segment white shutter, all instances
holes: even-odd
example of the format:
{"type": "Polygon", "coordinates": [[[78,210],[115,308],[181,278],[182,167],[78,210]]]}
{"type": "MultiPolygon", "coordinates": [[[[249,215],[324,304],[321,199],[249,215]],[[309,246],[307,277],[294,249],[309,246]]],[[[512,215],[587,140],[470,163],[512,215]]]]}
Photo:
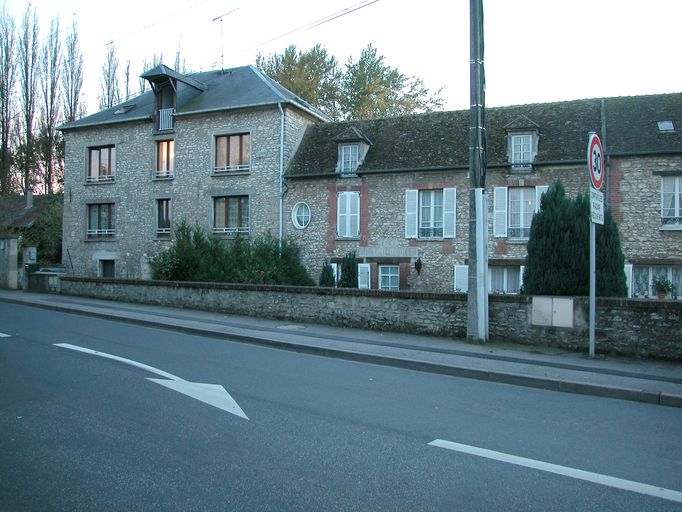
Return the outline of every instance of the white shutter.
{"type": "Polygon", "coordinates": [[[535,189],[536,196],[535,207],[535,212],[539,212],[541,207],[541,196],[547,191],[549,187],[547,186],[537,186],[535,189]]]}
{"type": "Polygon", "coordinates": [[[443,188],[443,238],[456,238],[456,188],[443,188]]]}
{"type": "Polygon", "coordinates": [[[349,213],[348,226],[349,236],[354,237],[359,237],[360,231],[360,211],[360,200],[358,192],[349,192],[349,213]]]}
{"type": "Polygon", "coordinates": [[[418,228],[418,190],[405,190],[405,239],[417,238],[418,228]]]}
{"type": "Polygon", "coordinates": [[[370,264],[364,263],[360,263],[362,264],[358,264],[358,288],[363,289],[367,289],[371,288],[371,268],[370,264]]]}
{"type": "Polygon", "coordinates": [[[348,200],[346,192],[338,193],[337,206],[337,236],[342,237],[348,237],[348,200]]]}
{"type": "Polygon", "coordinates": [[[339,286],[338,285],[341,275],[341,267],[339,264],[335,263],[330,263],[333,273],[335,286],[339,286]]]}
{"type": "Polygon", "coordinates": [[[494,237],[507,237],[507,187],[496,187],[494,190],[494,200],[493,233],[494,237]]]}
{"type": "Polygon", "coordinates": [[[520,294],[523,286],[523,275],[525,270],[525,266],[523,265],[520,266],[519,279],[519,292],[520,294]]]}
{"type": "Polygon", "coordinates": [[[624,267],[624,271],[626,280],[627,292],[627,296],[628,298],[632,297],[632,283],[633,265],[631,264],[625,264],[624,267]]]}
{"type": "Polygon", "coordinates": [[[468,293],[468,265],[454,265],[454,290],[457,292],[468,293]]]}

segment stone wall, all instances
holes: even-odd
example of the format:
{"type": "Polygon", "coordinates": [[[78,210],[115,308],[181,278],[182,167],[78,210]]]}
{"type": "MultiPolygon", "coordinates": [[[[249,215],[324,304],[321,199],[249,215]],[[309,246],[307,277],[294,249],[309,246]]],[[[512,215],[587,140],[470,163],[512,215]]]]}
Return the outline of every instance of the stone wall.
{"type": "MultiPolygon", "coordinates": [[[[462,294],[445,294],[347,289],[148,281],[62,277],[61,289],[63,294],[212,311],[293,321],[451,337],[466,339],[466,296],[462,294]]],[[[659,358],[682,361],[682,301],[651,301],[632,299],[599,299],[597,303],[596,340],[597,352],[659,358]]],[[[490,338],[494,341],[505,341],[532,345],[551,346],[588,352],[587,298],[574,298],[573,328],[533,326],[531,297],[490,295],[490,338]]]]}

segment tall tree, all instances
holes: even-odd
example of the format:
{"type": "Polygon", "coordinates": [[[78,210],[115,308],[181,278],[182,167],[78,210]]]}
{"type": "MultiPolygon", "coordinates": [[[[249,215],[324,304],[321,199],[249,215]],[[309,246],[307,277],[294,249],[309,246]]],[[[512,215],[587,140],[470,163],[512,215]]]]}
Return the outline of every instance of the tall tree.
{"type": "MultiPolygon", "coordinates": [[[[533,217],[527,249],[527,256],[523,279],[525,293],[531,295],[561,295],[586,296],[589,291],[589,235],[590,209],[589,200],[586,195],[580,194],[574,199],[567,198],[562,184],[558,180],[542,197],[540,211],[533,217]]],[[[598,296],[625,296],[627,291],[624,270],[624,259],[621,248],[618,231],[609,210],[606,209],[604,226],[597,226],[597,269],[596,291],[598,296]]]]}
{"type": "Polygon", "coordinates": [[[15,115],[14,90],[16,79],[16,37],[14,19],[3,10],[0,14],[0,195],[9,195],[11,191],[10,171],[12,163],[12,155],[11,138],[13,121],[15,115]]]}
{"type": "Polygon", "coordinates": [[[74,19],[69,33],[66,38],[65,55],[63,62],[62,85],[64,96],[64,113],[65,121],[69,122],[74,121],[81,116],[83,105],[81,94],[83,83],[83,56],[80,50],[78,39],[78,34],[76,21],[74,19]]]}
{"type": "Polygon", "coordinates": [[[401,73],[397,68],[393,68],[385,64],[383,56],[378,54],[376,49],[371,44],[362,50],[360,58],[356,62],[351,58],[347,61],[343,83],[342,102],[344,106],[344,119],[367,119],[387,117],[434,110],[442,108],[443,100],[437,96],[440,92],[433,94],[424,85],[422,79],[408,76],[401,73]]]}
{"type": "Polygon", "coordinates": [[[31,190],[34,180],[35,155],[34,124],[39,73],[39,55],[38,20],[36,12],[29,4],[24,15],[19,40],[18,63],[19,67],[20,97],[21,101],[20,108],[23,115],[23,128],[22,149],[24,153],[20,159],[20,170],[22,177],[22,187],[25,192],[31,190]]]}
{"type": "Polygon", "coordinates": [[[60,114],[60,81],[62,53],[61,48],[59,18],[54,18],[51,23],[49,35],[45,41],[43,49],[41,62],[42,74],[42,107],[40,156],[42,161],[43,173],[43,181],[45,193],[52,194],[55,186],[60,177],[55,175],[55,171],[59,168],[55,163],[56,151],[56,128],[60,114]]]}
{"type": "Polygon", "coordinates": [[[282,53],[265,57],[259,54],[256,60],[256,67],[314,106],[322,110],[334,119],[367,119],[436,110],[442,107],[443,101],[439,96],[440,90],[433,92],[425,87],[422,79],[405,75],[395,68],[389,67],[371,44],[366,47],[357,61],[350,58],[342,71],[334,57],[329,55],[320,44],[308,51],[298,51],[294,45],[290,46],[282,53]]]}
{"type": "Polygon", "coordinates": [[[342,73],[338,66],[337,59],[329,54],[319,43],[309,51],[298,51],[295,45],[291,45],[285,49],[283,53],[272,55],[266,58],[259,53],[256,58],[256,67],[270,77],[308,102],[326,113],[333,118],[339,118],[339,102],[341,93],[342,73]]]}
{"type": "Polygon", "coordinates": [[[124,69],[124,90],[123,101],[127,101],[131,97],[130,82],[130,60],[126,60],[126,65],[124,69]]]}
{"type": "Polygon", "coordinates": [[[120,102],[120,88],[118,74],[118,67],[119,63],[114,44],[112,42],[108,48],[106,59],[102,67],[102,75],[100,79],[100,94],[98,97],[100,111],[109,108],[120,102]]]}

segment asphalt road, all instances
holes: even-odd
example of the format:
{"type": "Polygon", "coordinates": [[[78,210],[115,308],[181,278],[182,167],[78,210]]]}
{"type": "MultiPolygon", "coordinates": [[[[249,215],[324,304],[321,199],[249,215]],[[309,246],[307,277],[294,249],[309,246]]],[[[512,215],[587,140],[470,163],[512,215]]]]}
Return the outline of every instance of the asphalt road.
{"type": "Polygon", "coordinates": [[[326,358],[9,304],[0,304],[0,341],[0,511],[155,510],[223,510],[498,511],[667,511],[682,510],[682,410],[674,408],[525,388],[326,358]],[[163,379],[158,372],[169,374],[172,383],[195,382],[222,385],[248,416],[248,420],[148,380],[163,379]],[[125,358],[119,361],[54,345],[65,343],[125,358]],[[454,452],[452,442],[472,448],[473,453],[454,452]]]}

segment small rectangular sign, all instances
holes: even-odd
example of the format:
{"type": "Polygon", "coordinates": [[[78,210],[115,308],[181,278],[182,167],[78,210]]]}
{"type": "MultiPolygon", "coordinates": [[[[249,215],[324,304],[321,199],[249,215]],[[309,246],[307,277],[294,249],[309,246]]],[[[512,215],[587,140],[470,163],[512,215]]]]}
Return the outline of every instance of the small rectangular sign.
{"type": "Polygon", "coordinates": [[[590,191],[591,219],[592,223],[603,225],[604,223],[604,217],[603,194],[601,191],[591,188],[590,191]]]}

